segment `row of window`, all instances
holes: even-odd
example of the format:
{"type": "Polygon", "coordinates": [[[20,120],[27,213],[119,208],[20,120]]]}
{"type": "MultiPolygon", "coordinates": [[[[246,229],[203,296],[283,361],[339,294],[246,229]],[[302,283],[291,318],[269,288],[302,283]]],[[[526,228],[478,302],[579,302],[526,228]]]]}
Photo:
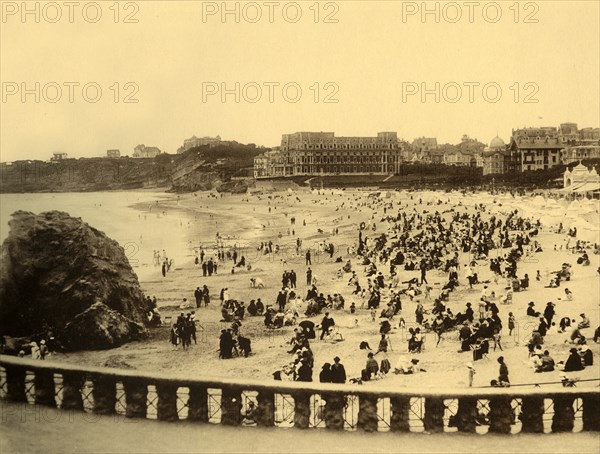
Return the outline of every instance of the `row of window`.
{"type": "MultiPolygon", "coordinates": [[[[393,149],[397,147],[393,143],[385,144],[376,143],[374,144],[310,144],[306,144],[299,146],[298,145],[297,149],[308,149],[312,150],[327,149],[393,149]]],[[[284,144],[281,148],[287,149],[284,144]]],[[[292,149],[296,148],[296,147],[292,147],[292,149]]]]}

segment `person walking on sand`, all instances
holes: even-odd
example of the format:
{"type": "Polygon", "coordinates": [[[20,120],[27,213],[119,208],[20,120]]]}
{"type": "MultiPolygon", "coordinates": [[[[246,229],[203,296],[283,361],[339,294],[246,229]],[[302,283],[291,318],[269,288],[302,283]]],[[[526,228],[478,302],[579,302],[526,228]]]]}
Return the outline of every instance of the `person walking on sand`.
{"type": "Polygon", "coordinates": [[[202,292],[199,287],[197,287],[194,293],[195,298],[196,302],[196,308],[200,308],[201,307],[202,297],[202,292]]]}
{"type": "Polygon", "coordinates": [[[310,250],[307,250],[305,255],[306,265],[312,265],[311,257],[311,253],[310,250]]]}
{"type": "Polygon", "coordinates": [[[428,284],[428,282],[426,278],[427,266],[427,262],[424,260],[422,260],[420,264],[421,278],[421,286],[423,283],[428,284]]]}
{"type": "Polygon", "coordinates": [[[176,350],[178,346],[179,342],[179,341],[176,324],[173,324],[170,331],[170,342],[173,346],[173,350],[176,350]]]}
{"type": "Polygon", "coordinates": [[[505,386],[509,384],[510,383],[509,378],[509,373],[508,368],[505,362],[504,361],[504,357],[500,355],[497,360],[500,365],[499,370],[499,374],[498,381],[501,386],[505,386]]]}
{"type": "Polygon", "coordinates": [[[468,386],[471,387],[473,386],[474,376],[476,372],[475,370],[472,362],[465,363],[468,370],[468,386]]]}
{"type": "Polygon", "coordinates": [[[203,286],[202,295],[203,293],[204,306],[207,307],[210,301],[210,297],[209,290],[206,284],[203,286]]]}

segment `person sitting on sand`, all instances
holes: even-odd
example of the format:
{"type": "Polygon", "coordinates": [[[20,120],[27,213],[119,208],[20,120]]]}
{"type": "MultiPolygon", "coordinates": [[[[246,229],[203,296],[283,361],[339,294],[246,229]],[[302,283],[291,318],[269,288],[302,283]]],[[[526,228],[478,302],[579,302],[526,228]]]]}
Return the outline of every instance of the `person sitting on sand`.
{"type": "Polygon", "coordinates": [[[541,314],[534,309],[535,304],[534,302],[530,302],[528,305],[527,312],[527,316],[539,318],[541,314]]]}
{"type": "Polygon", "coordinates": [[[562,333],[566,331],[566,328],[571,326],[571,323],[575,323],[575,320],[568,317],[562,317],[560,321],[559,322],[559,328],[558,333],[562,333]]]}
{"type": "Polygon", "coordinates": [[[386,334],[382,333],[381,336],[381,340],[380,338],[378,349],[376,352],[376,354],[381,352],[386,353],[387,353],[388,347],[388,341],[386,337],[386,334]]]}
{"type": "Polygon", "coordinates": [[[404,356],[400,356],[398,360],[398,362],[394,370],[394,373],[399,374],[409,374],[411,369],[411,364],[409,360],[404,356]]]}
{"type": "Polygon", "coordinates": [[[377,362],[374,358],[374,354],[372,352],[368,352],[368,358],[366,364],[365,369],[363,369],[361,373],[361,377],[363,381],[368,381],[376,377],[379,372],[379,366],[377,362]]]}
{"type": "Polygon", "coordinates": [[[580,315],[581,319],[580,323],[576,326],[580,329],[583,329],[591,327],[590,326],[590,321],[588,317],[587,317],[585,313],[581,313],[580,315]]]}
{"type": "Polygon", "coordinates": [[[593,364],[593,353],[586,344],[583,344],[583,345],[579,347],[579,353],[582,359],[583,364],[585,367],[594,365],[593,364]]]}
{"type": "Polygon", "coordinates": [[[570,354],[567,360],[564,364],[563,371],[565,372],[578,371],[583,370],[585,366],[584,366],[581,358],[576,348],[570,348],[570,354]]]}
{"type": "Polygon", "coordinates": [[[555,367],[555,363],[554,359],[550,356],[549,350],[545,350],[543,354],[543,355],[540,356],[540,365],[536,368],[536,372],[540,373],[543,372],[549,372],[554,371],[555,367]]]}

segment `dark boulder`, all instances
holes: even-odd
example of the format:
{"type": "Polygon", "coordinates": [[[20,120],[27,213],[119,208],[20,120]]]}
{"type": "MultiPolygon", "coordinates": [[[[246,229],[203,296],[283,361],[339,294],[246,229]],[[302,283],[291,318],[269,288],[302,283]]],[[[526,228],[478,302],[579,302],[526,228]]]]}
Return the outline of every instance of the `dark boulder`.
{"type": "MultiPolygon", "coordinates": [[[[15,336],[47,335],[51,330],[64,345],[69,345],[71,349],[84,348],[71,341],[63,330],[66,325],[98,301],[130,321],[139,324],[146,323],[146,304],[136,275],[133,271],[121,246],[101,232],[88,225],[79,218],[74,218],[63,212],[51,211],[36,215],[30,212],[16,211],[9,222],[10,230],[9,235],[2,245],[2,267],[0,271],[0,334],[15,336]]],[[[97,328],[104,327],[110,331],[110,323],[115,323],[118,333],[126,325],[132,330],[130,338],[136,338],[139,333],[138,325],[128,325],[116,316],[104,317],[107,311],[97,310],[91,313],[102,315],[97,328]]],[[[108,337],[103,334],[96,345],[90,338],[89,346],[100,345],[110,346],[105,342],[108,337]]],[[[121,343],[129,337],[121,334],[114,337],[121,343]]],[[[89,335],[95,335],[100,331],[92,330],[89,335]]]]}
{"type": "Polygon", "coordinates": [[[105,304],[99,302],[94,304],[83,312],[77,315],[72,321],[68,323],[64,329],[62,338],[66,341],[65,347],[70,350],[85,349],[106,349],[115,347],[144,336],[145,332],[144,326],[131,320],[117,312],[107,307],[105,304]]]}

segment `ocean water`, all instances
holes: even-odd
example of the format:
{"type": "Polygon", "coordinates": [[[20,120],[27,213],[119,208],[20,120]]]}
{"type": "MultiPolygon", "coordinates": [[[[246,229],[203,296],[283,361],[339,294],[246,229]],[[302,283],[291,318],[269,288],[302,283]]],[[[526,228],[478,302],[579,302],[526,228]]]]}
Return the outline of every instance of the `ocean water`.
{"type": "Polygon", "coordinates": [[[0,194],[0,240],[3,241],[8,236],[10,215],[17,210],[29,211],[38,214],[45,211],[55,210],[64,211],[75,217],[79,217],[93,227],[103,232],[109,237],[117,241],[124,249],[130,263],[140,278],[145,278],[159,275],[160,267],[153,267],[153,250],[165,251],[167,257],[172,258],[176,267],[184,262],[192,259],[192,248],[193,228],[201,225],[203,220],[196,215],[193,220],[185,211],[173,209],[164,211],[156,206],[156,201],[172,200],[175,205],[177,196],[158,192],[137,191],[119,191],[117,192],[71,193],[9,194],[0,194]]]}

